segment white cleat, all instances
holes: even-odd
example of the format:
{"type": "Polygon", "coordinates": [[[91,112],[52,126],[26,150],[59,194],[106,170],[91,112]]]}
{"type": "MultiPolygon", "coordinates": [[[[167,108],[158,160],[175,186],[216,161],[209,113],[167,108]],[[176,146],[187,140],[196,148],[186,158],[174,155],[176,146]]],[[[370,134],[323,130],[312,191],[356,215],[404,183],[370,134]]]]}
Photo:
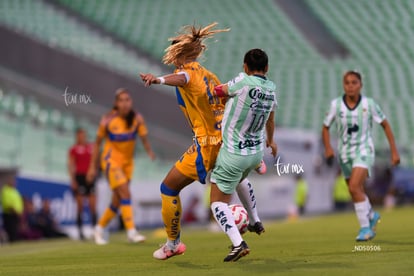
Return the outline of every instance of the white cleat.
{"type": "Polygon", "coordinates": [[[174,250],[169,249],[167,245],[167,244],[162,245],[158,250],[154,251],[153,256],[156,259],[161,260],[165,260],[174,256],[181,255],[183,255],[186,250],[186,246],[181,241],[176,247],[174,250]]]}
{"type": "Polygon", "coordinates": [[[104,232],[102,228],[98,226],[96,226],[94,230],[94,240],[97,245],[105,245],[109,242],[104,238],[104,232]]]}
{"type": "Polygon", "coordinates": [[[141,243],[145,241],[146,239],[146,237],[140,234],[135,230],[129,232],[127,236],[128,236],[128,242],[133,243],[141,243]]]}

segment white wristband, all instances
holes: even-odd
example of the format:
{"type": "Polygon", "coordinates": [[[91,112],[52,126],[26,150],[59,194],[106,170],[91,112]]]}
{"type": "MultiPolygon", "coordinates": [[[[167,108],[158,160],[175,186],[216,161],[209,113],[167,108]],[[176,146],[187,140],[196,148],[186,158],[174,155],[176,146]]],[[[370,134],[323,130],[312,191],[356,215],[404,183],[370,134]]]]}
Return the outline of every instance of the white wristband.
{"type": "Polygon", "coordinates": [[[158,77],[157,79],[159,80],[161,85],[164,84],[165,84],[165,78],[163,77],[158,77]]]}

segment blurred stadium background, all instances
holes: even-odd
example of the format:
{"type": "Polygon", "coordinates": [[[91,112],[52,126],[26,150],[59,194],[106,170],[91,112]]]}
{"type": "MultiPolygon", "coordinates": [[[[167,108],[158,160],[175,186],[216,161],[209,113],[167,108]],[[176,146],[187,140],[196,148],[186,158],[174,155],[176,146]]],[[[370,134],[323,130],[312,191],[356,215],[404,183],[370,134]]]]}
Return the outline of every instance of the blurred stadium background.
{"type": "MultiPolygon", "coordinates": [[[[66,166],[67,150],[74,142],[74,131],[79,125],[88,131],[89,139],[94,139],[97,123],[101,115],[111,108],[115,89],[125,86],[132,91],[136,109],[144,115],[149,126],[151,141],[159,159],[151,163],[139,145],[136,152],[136,164],[132,188],[138,210],[136,214],[139,226],[160,225],[159,202],[159,184],[169,168],[191,142],[191,133],[176,104],[175,94],[172,88],[164,87],[144,88],[138,77],[139,72],[167,73],[172,71],[160,62],[168,40],[181,26],[195,23],[202,25],[218,20],[220,27],[231,27],[231,32],[219,35],[211,41],[202,61],[205,66],[217,74],[222,81],[228,80],[241,71],[243,54],[250,48],[263,48],[270,57],[269,77],[276,82],[279,106],[276,116],[278,146],[283,162],[303,165],[305,178],[309,184],[309,195],[306,209],[307,213],[324,213],[333,210],[332,191],[336,169],[325,166],[322,156],[320,130],[324,114],[330,100],[342,94],[342,73],[349,69],[360,70],[364,79],[363,93],[374,98],[380,103],[393,127],[402,159],[401,168],[393,170],[393,176],[385,185],[382,180],[388,163],[388,147],[385,136],[379,126],[373,127],[377,152],[376,175],[370,180],[369,189],[377,204],[381,204],[391,185],[400,202],[410,201],[414,192],[414,115],[413,111],[414,99],[414,0],[361,0],[357,1],[329,0],[264,0],[260,1],[214,0],[205,1],[193,0],[170,1],[152,0],[0,0],[0,160],[1,176],[18,168],[17,183],[22,194],[32,200],[38,207],[43,198],[51,199],[52,209],[61,225],[73,225],[75,218],[75,205],[69,189],[66,166]],[[81,95],[88,95],[92,102],[87,104],[79,102],[81,95]],[[78,103],[68,101],[65,92],[77,96],[78,103]]],[[[294,174],[278,176],[276,170],[270,169],[266,176],[251,176],[256,188],[259,207],[263,217],[273,218],[286,216],[292,203],[295,184],[294,174]]],[[[184,208],[191,205],[200,220],[206,217],[205,204],[192,205],[196,200],[203,202],[205,191],[202,185],[194,185],[183,192],[184,208]]],[[[104,179],[98,183],[99,210],[106,206],[110,194],[104,179]]],[[[274,161],[267,157],[268,163],[271,167],[274,161]]]]}

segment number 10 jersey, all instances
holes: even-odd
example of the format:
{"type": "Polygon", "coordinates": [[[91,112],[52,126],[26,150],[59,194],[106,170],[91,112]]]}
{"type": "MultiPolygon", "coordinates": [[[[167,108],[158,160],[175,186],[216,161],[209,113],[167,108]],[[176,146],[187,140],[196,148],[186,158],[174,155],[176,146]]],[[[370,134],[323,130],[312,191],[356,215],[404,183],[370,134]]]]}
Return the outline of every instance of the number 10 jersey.
{"type": "Polygon", "coordinates": [[[223,149],[231,153],[241,155],[252,155],[264,150],[264,138],[265,126],[271,112],[277,107],[276,92],[276,87],[274,83],[263,76],[255,75],[248,75],[244,73],[240,73],[236,78],[228,82],[228,90],[229,98],[226,104],[222,124],[223,149]]]}

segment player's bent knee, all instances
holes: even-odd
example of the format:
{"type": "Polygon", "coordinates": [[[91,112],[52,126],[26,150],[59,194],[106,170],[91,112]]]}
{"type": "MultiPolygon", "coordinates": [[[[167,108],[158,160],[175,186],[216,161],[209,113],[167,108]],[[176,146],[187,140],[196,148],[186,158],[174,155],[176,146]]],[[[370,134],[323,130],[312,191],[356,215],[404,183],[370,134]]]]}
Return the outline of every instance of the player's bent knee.
{"type": "Polygon", "coordinates": [[[231,194],[227,194],[220,190],[218,186],[214,183],[211,183],[210,201],[211,203],[216,202],[222,202],[229,203],[231,198],[231,194]]]}
{"type": "Polygon", "coordinates": [[[180,191],[177,191],[170,188],[163,182],[162,182],[160,186],[160,190],[161,194],[163,194],[169,196],[176,196],[178,195],[180,191]]]}

